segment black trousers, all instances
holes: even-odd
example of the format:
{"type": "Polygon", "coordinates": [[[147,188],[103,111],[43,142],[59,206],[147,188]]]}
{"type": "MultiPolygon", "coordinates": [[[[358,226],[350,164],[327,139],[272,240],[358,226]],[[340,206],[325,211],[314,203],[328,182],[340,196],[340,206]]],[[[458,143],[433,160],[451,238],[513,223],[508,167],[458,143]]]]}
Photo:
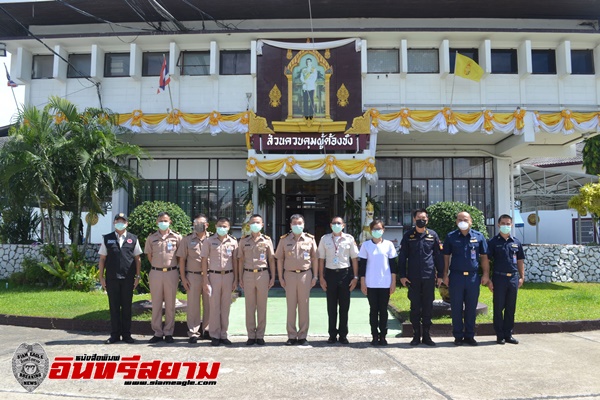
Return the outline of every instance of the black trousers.
{"type": "Polygon", "coordinates": [[[134,279],[106,279],[106,289],[108,297],[111,323],[111,337],[117,339],[121,336],[126,338],[131,336],[131,329],[132,307],[133,289],[134,279]]]}
{"type": "Polygon", "coordinates": [[[494,328],[497,338],[510,338],[513,332],[518,290],[518,274],[514,274],[512,277],[508,277],[494,274],[492,280],[494,286],[493,299],[493,305],[494,311],[493,322],[494,328]]]}
{"type": "Polygon", "coordinates": [[[390,288],[367,288],[367,296],[370,307],[370,312],[369,317],[372,335],[383,334],[383,335],[387,334],[388,313],[387,308],[390,296],[390,288]]]}
{"type": "Polygon", "coordinates": [[[415,332],[420,331],[420,325],[422,324],[424,329],[428,329],[432,324],[432,315],[435,285],[435,279],[423,279],[417,280],[411,280],[411,284],[408,289],[408,298],[411,302],[410,309],[410,320],[415,332]]]}
{"type": "Polygon", "coordinates": [[[327,300],[328,324],[328,332],[330,337],[335,337],[338,333],[341,339],[348,335],[348,313],[350,305],[350,293],[349,286],[353,276],[350,268],[340,270],[336,270],[325,268],[324,272],[324,276],[327,286],[326,296],[327,300]],[[339,329],[336,330],[338,313],[338,305],[339,307],[339,329]]]}

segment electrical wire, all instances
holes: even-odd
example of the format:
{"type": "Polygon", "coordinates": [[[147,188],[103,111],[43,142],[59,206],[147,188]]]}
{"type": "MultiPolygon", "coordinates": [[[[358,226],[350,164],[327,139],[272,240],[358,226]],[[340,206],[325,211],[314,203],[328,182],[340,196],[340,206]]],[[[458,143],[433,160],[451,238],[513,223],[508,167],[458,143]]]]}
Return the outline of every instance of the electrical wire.
{"type": "Polygon", "coordinates": [[[217,26],[221,28],[230,30],[234,30],[238,29],[235,25],[231,24],[227,24],[218,20],[214,18],[209,14],[204,11],[187,0],[180,0],[184,3],[199,12],[202,18],[203,26],[203,30],[205,29],[204,22],[204,18],[205,16],[209,18],[211,20],[216,23],[217,26]]]}
{"type": "MultiPolygon", "coordinates": [[[[80,9],[74,6],[63,0],[57,0],[55,1],[75,11],[80,14],[93,19],[99,22],[105,23],[121,27],[127,29],[136,30],[151,31],[148,29],[133,27],[109,21],[99,17],[80,9]]],[[[152,29],[153,31],[157,29],[152,29]]]]}

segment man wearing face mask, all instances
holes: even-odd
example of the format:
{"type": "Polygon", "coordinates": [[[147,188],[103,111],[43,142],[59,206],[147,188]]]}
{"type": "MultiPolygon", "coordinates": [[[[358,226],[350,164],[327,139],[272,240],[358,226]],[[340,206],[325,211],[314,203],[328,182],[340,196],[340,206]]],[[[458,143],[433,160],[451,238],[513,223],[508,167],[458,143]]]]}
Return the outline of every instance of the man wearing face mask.
{"type": "Polygon", "coordinates": [[[309,300],[311,288],[315,286],[317,279],[318,266],[317,247],[313,235],[304,232],[304,217],[299,214],[293,214],[290,219],[291,232],[280,237],[276,252],[278,274],[281,286],[285,289],[287,308],[287,323],[286,323],[288,338],[286,345],[308,345],[307,338],[309,323],[309,300]],[[296,314],[298,318],[298,329],[296,325],[296,314]]]}
{"type": "Polygon", "coordinates": [[[148,343],[157,343],[163,340],[163,335],[166,343],[174,343],[173,335],[175,324],[175,313],[176,297],[179,280],[176,252],[182,238],[178,233],[173,232],[170,228],[171,220],[169,214],[161,211],[158,216],[157,221],[158,231],[152,234],[147,238],[144,251],[151,265],[149,280],[152,304],[152,319],[151,326],[155,334],[148,343]],[[162,323],[163,301],[165,305],[165,316],[164,327],[162,323]]]}
{"type": "Polygon", "coordinates": [[[410,318],[413,329],[413,338],[410,344],[415,346],[421,343],[421,333],[422,335],[422,343],[432,347],[436,345],[431,338],[430,331],[435,288],[442,282],[443,271],[444,267],[439,238],[436,232],[426,227],[428,222],[428,215],[426,209],[418,209],[413,212],[413,220],[415,227],[407,231],[402,238],[398,260],[400,281],[404,287],[408,286],[408,297],[411,303],[410,318]]]}
{"type": "Polygon", "coordinates": [[[488,257],[494,261],[493,268],[492,283],[488,286],[493,293],[494,318],[493,322],[498,344],[516,344],[520,342],[512,336],[518,289],[524,284],[524,263],[525,255],[520,241],[511,235],[512,225],[512,218],[506,214],[499,216],[498,223],[501,232],[488,242],[488,257]]]}
{"type": "Polygon", "coordinates": [[[199,214],[194,219],[193,224],[194,232],[183,238],[181,244],[178,248],[176,254],[179,259],[179,269],[181,281],[187,293],[187,320],[189,343],[197,343],[197,340],[203,336],[201,328],[206,332],[208,331],[209,305],[209,299],[207,294],[203,295],[202,285],[201,251],[203,244],[208,236],[206,229],[208,226],[207,217],[203,214],[199,214]],[[203,300],[202,304],[204,312],[201,317],[200,308],[200,299],[202,295],[203,300]]]}
{"type": "Polygon", "coordinates": [[[246,325],[248,337],[246,345],[265,345],[264,337],[265,333],[268,291],[274,285],[275,271],[274,248],[270,237],[260,233],[264,226],[262,217],[258,214],[254,214],[249,218],[250,235],[241,239],[238,248],[238,265],[240,280],[240,285],[245,293],[246,325]]]}
{"type": "Polygon", "coordinates": [[[210,317],[209,326],[212,346],[219,346],[220,344],[231,345],[232,343],[228,338],[228,330],[232,293],[238,286],[238,272],[235,261],[237,257],[238,241],[232,236],[228,235],[230,227],[229,219],[221,216],[216,223],[216,234],[207,239],[201,249],[201,257],[202,271],[205,278],[204,289],[209,294],[210,310],[210,317]]]}
{"type": "Polygon", "coordinates": [[[137,236],[126,231],[127,225],[127,217],[124,213],[120,213],[115,216],[115,231],[104,236],[99,252],[99,271],[100,283],[106,291],[108,296],[111,324],[111,335],[104,343],[109,344],[117,342],[121,339],[127,343],[135,343],[131,335],[131,321],[133,292],[139,283],[140,277],[142,251],[137,236]]]}
{"type": "Polygon", "coordinates": [[[326,343],[332,344],[337,341],[337,334],[341,344],[348,344],[348,315],[351,291],[356,287],[358,280],[358,249],[353,236],[343,232],[344,222],[341,217],[337,216],[331,219],[332,233],[324,235],[321,239],[318,246],[319,260],[319,276],[322,289],[326,292],[328,319],[328,328],[329,338],[326,343]],[[338,304],[339,306],[339,329],[336,329],[337,322],[338,304]],[[352,270],[349,269],[352,264],[352,270]]]}
{"type": "Polygon", "coordinates": [[[488,249],[487,242],[482,233],[471,229],[472,221],[470,214],[464,211],[457,214],[456,221],[458,229],[449,233],[446,238],[443,246],[444,262],[444,283],[448,286],[451,300],[451,311],[454,341],[455,346],[459,346],[465,343],[472,346],[476,346],[477,342],[474,337],[476,310],[481,285],[487,286],[489,282],[489,264],[487,255],[488,249]],[[480,264],[484,273],[480,280],[478,274],[478,268],[480,264]]]}

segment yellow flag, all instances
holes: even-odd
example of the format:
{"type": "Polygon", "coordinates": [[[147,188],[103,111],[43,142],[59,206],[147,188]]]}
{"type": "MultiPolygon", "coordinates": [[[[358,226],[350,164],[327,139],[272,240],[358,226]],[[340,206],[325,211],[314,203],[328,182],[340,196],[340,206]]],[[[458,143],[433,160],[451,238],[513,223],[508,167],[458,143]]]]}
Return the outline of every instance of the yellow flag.
{"type": "Polygon", "coordinates": [[[455,75],[463,78],[472,80],[478,82],[480,81],[484,73],[483,69],[473,60],[459,53],[456,53],[455,66],[454,71],[455,75]]]}

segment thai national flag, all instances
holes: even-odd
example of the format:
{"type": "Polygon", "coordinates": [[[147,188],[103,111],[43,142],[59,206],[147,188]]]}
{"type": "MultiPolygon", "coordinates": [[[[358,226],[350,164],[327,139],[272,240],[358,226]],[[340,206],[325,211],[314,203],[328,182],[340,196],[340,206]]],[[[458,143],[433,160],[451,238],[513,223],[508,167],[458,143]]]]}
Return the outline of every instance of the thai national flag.
{"type": "Polygon", "coordinates": [[[7,82],[7,86],[12,87],[18,87],[18,83],[17,85],[13,80],[12,82],[10,75],[6,66],[6,64],[4,64],[6,72],[7,82]]]}
{"type": "Polygon", "coordinates": [[[159,81],[159,88],[157,91],[157,95],[162,90],[164,91],[167,85],[169,85],[170,81],[170,77],[169,73],[168,64],[165,56],[163,56],[163,61],[160,74],[159,81]]]}

